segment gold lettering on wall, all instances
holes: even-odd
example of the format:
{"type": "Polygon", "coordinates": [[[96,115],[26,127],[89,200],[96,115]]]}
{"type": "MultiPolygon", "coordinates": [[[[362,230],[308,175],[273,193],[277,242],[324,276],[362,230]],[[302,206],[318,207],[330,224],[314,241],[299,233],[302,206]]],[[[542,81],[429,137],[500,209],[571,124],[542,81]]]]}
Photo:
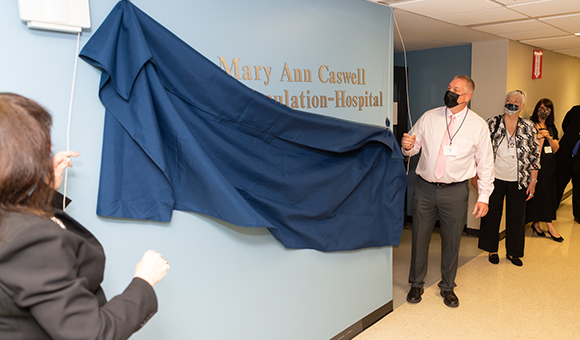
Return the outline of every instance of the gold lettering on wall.
{"type": "Polygon", "coordinates": [[[234,78],[238,80],[240,79],[239,74],[239,58],[234,58],[232,64],[231,69],[228,65],[226,60],[222,57],[218,57],[220,61],[220,66],[224,71],[230,75],[232,75],[232,70],[235,70],[234,77],[234,78]]]}
{"type": "Polygon", "coordinates": [[[285,81],[290,82],[312,82],[311,70],[307,69],[293,69],[294,78],[292,78],[292,73],[289,68],[288,63],[285,63],[283,69],[280,81],[283,82],[285,81]]]}
{"type": "Polygon", "coordinates": [[[340,84],[366,85],[366,80],[365,69],[358,68],[356,72],[340,72],[330,71],[329,66],[327,65],[321,65],[318,71],[319,80],[323,83],[340,84]]]}
{"type": "MultiPolygon", "coordinates": [[[[355,108],[361,111],[365,108],[383,107],[383,91],[374,92],[364,91],[364,93],[352,93],[344,89],[334,90],[334,96],[312,94],[310,90],[302,91],[298,93],[291,94],[289,90],[283,90],[284,94],[266,95],[279,103],[295,109],[328,108],[328,101],[336,103],[334,108],[355,108]]],[[[224,57],[218,57],[220,67],[231,76],[238,80],[251,81],[263,81],[264,85],[269,85],[273,67],[260,65],[240,65],[240,58],[233,58],[230,64],[224,57]],[[240,66],[242,73],[240,77],[240,66]]],[[[323,84],[329,84],[345,86],[366,86],[366,68],[359,68],[349,71],[332,69],[330,65],[321,65],[318,69],[318,80],[323,84]]],[[[291,68],[286,61],[282,68],[280,82],[299,83],[312,83],[312,69],[291,68]]]]}
{"type": "MultiPolygon", "coordinates": [[[[242,68],[243,73],[242,79],[247,80],[260,80],[260,73],[264,72],[266,79],[264,82],[264,86],[269,84],[272,67],[260,66],[254,66],[254,74],[252,74],[252,68],[245,64],[242,68]]],[[[240,73],[239,62],[240,58],[234,58],[232,62],[230,67],[224,57],[218,57],[219,61],[219,65],[224,71],[230,75],[232,75],[232,71],[234,73],[233,77],[238,80],[240,80],[240,73]]]]}

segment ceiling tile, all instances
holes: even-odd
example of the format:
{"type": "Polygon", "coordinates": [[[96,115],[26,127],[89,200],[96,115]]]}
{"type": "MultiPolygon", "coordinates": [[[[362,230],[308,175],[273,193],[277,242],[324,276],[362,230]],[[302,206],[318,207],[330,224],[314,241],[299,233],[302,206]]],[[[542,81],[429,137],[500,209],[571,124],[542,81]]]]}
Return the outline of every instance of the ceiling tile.
{"type": "Polygon", "coordinates": [[[383,0],[382,3],[387,3],[392,7],[416,13],[430,17],[436,17],[446,15],[469,12],[488,9],[498,8],[502,8],[502,6],[493,2],[485,0],[471,0],[467,1],[463,0],[424,0],[400,2],[395,1],[383,0]]]}
{"type": "Polygon", "coordinates": [[[548,29],[552,28],[551,26],[539,21],[534,19],[529,19],[531,20],[526,20],[513,22],[493,24],[471,27],[474,29],[492,34],[507,33],[530,31],[548,29]]]}
{"type": "Polygon", "coordinates": [[[548,0],[546,1],[538,1],[526,3],[511,5],[507,7],[511,9],[532,17],[539,17],[562,14],[567,13],[580,12],[580,0],[548,0]]]}
{"type": "Polygon", "coordinates": [[[576,49],[572,49],[558,50],[553,51],[555,52],[567,55],[574,57],[580,57],[580,48],[576,49]]]}
{"type": "Polygon", "coordinates": [[[574,14],[557,16],[542,18],[538,19],[551,25],[559,28],[568,32],[572,34],[580,33],[580,13],[574,14]]]}
{"type": "Polygon", "coordinates": [[[461,13],[451,14],[434,17],[436,19],[462,26],[468,26],[512,20],[518,20],[527,19],[527,17],[523,15],[505,8],[497,8],[461,13]]]}
{"type": "Polygon", "coordinates": [[[549,50],[556,50],[560,53],[580,58],[576,49],[580,49],[580,37],[576,37],[572,33],[580,33],[580,0],[366,0],[394,8],[393,12],[399,27],[395,34],[395,51],[400,52],[403,45],[399,36],[400,31],[407,51],[454,46],[476,42],[500,39],[508,39],[549,50]]]}
{"type": "Polygon", "coordinates": [[[546,38],[564,36],[568,36],[570,35],[566,32],[556,28],[547,28],[549,29],[538,30],[522,31],[519,32],[501,33],[496,34],[507,39],[515,40],[519,41],[529,39],[546,38]]]}
{"type": "Polygon", "coordinates": [[[552,1],[550,0],[495,0],[495,2],[500,3],[507,6],[519,4],[530,3],[548,1],[552,1]]]}
{"type": "Polygon", "coordinates": [[[402,52],[403,42],[407,51],[463,45],[474,42],[496,40],[502,38],[483,32],[475,31],[469,28],[458,26],[405,11],[394,9],[394,16],[396,24],[394,34],[394,47],[396,52],[402,52]],[[399,29],[403,39],[402,44],[399,34],[399,29]]]}
{"type": "Polygon", "coordinates": [[[557,37],[553,38],[537,39],[522,40],[519,42],[529,45],[546,49],[552,50],[565,49],[576,48],[580,48],[580,37],[574,36],[567,36],[563,37],[557,37]]]}

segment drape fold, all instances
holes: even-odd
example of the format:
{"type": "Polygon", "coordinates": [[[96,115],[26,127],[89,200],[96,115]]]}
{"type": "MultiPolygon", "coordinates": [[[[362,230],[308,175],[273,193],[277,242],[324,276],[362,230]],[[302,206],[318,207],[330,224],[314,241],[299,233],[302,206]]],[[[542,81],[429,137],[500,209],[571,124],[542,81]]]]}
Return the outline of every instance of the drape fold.
{"type": "Polygon", "coordinates": [[[265,227],[287,248],[339,251],[398,244],[403,226],[406,179],[402,155],[392,133],[387,129],[294,110],[250,89],[229,75],[128,1],[118,3],[81,51],[81,58],[102,70],[99,95],[106,110],[97,212],[101,216],[160,221],[170,221],[173,210],[197,212],[243,227],[265,227]]]}

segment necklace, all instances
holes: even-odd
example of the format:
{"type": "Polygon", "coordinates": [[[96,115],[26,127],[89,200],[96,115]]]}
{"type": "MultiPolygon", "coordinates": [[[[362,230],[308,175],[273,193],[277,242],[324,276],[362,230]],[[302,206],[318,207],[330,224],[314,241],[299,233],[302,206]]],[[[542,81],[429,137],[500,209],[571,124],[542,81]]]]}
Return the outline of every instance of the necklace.
{"type": "Polygon", "coordinates": [[[67,229],[63,222],[54,216],[51,216],[50,219],[52,222],[56,224],[60,227],[65,230],[67,229]]]}
{"type": "Polygon", "coordinates": [[[516,134],[517,128],[519,121],[519,116],[518,118],[513,129],[513,134],[510,134],[508,127],[508,123],[505,118],[505,115],[503,118],[506,131],[508,145],[508,149],[511,148],[515,148],[516,134]]]}
{"type": "Polygon", "coordinates": [[[514,132],[514,136],[511,136],[508,131],[507,134],[508,149],[509,148],[515,148],[515,134],[514,132]]]}

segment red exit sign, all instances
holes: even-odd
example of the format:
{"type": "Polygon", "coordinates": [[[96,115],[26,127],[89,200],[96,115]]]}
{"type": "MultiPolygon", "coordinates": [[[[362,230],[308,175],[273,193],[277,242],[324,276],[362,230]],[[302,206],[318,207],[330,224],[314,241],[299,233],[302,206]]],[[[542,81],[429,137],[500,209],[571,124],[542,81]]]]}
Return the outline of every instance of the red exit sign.
{"type": "Polygon", "coordinates": [[[543,54],[543,50],[534,50],[533,53],[533,60],[532,75],[532,79],[538,79],[542,77],[542,68],[543,54]]]}

